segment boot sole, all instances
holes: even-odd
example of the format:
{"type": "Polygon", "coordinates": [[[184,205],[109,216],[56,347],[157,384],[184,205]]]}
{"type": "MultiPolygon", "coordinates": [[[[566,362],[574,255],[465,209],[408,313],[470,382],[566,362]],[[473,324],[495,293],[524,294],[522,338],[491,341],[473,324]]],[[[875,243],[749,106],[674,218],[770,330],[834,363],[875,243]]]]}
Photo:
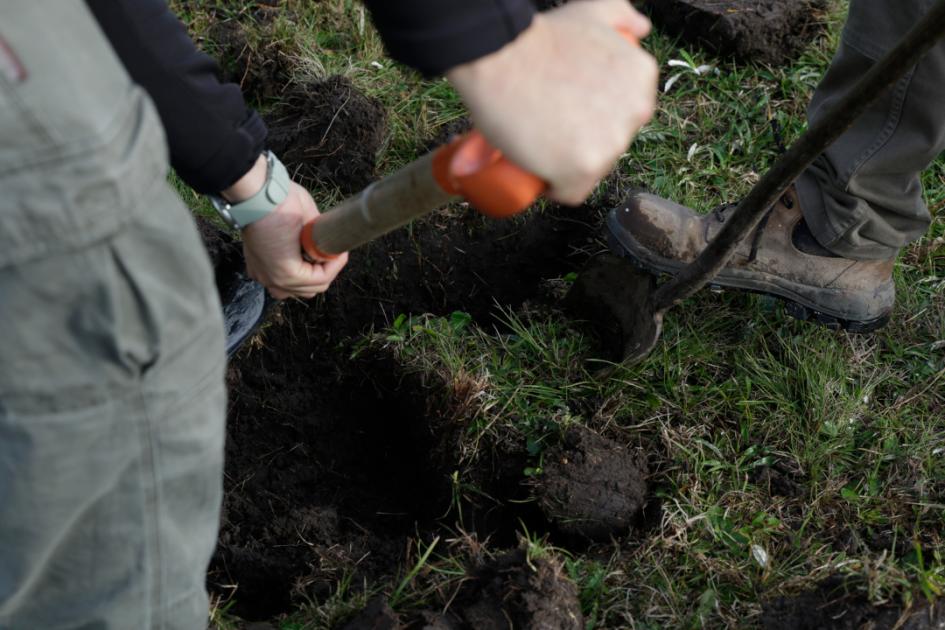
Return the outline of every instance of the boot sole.
{"type": "MultiPolygon", "coordinates": [[[[858,334],[868,334],[880,329],[890,321],[890,313],[886,313],[876,318],[868,319],[852,319],[813,303],[801,296],[783,287],[759,280],[748,280],[720,274],[709,283],[710,290],[719,291],[727,288],[774,297],[783,302],[785,312],[794,319],[813,322],[833,330],[841,330],[858,334]]],[[[685,265],[671,261],[648,260],[634,253],[634,249],[645,251],[643,247],[628,235],[623,236],[634,245],[633,249],[627,245],[616,235],[608,217],[607,234],[608,245],[613,253],[626,259],[637,268],[653,275],[667,274],[674,277],[685,265]]]]}

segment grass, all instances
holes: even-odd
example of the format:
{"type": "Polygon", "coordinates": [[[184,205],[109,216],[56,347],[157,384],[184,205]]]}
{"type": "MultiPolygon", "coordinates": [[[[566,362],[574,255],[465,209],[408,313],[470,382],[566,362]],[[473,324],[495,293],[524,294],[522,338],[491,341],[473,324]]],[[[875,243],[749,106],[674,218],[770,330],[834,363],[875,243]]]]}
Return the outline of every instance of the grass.
{"type": "MultiPolygon", "coordinates": [[[[591,342],[558,312],[507,312],[502,332],[481,328],[460,313],[448,318],[405,317],[361,344],[392,350],[409,370],[440,373],[447,382],[463,382],[478,392],[462,457],[473,461],[482,445],[505,440],[526,442],[533,459],[526,474],[541,474],[541,454],[567,424],[581,423],[653,453],[653,485],[662,505],[659,521],[646,533],[598,550],[594,557],[553,549],[531,536],[529,547],[563,556],[568,573],[578,584],[588,628],[754,627],[765,599],[799,593],[832,574],[852,577],[871,601],[908,603],[942,597],[945,586],[945,235],[945,162],[939,160],[924,174],[925,195],[936,216],[926,236],[903,252],[896,270],[898,302],[892,323],[875,335],[859,337],[794,322],[765,298],[732,294],[701,294],[670,314],[660,345],[646,361],[597,381],[586,358],[591,342]],[[797,486],[794,493],[769,494],[770,470],[797,486]]],[[[779,152],[769,121],[777,120],[787,143],[803,130],[805,106],[838,41],[843,6],[825,15],[827,33],[790,66],[735,65],[656,34],[645,43],[659,60],[665,76],[680,75],[661,97],[658,114],[628,151],[609,180],[609,190],[640,186],[700,209],[743,196],[779,152]]],[[[380,99],[391,114],[389,137],[380,158],[381,171],[389,171],[411,159],[437,129],[464,114],[460,103],[446,82],[424,80],[384,57],[381,43],[359,5],[351,0],[285,1],[287,7],[252,45],[284,41],[302,76],[346,75],[367,93],[380,99]]],[[[429,546],[416,543],[398,582],[368,586],[391,596],[402,610],[427,604],[462,577],[462,561],[475,543],[460,539],[429,546]]],[[[367,600],[359,586],[341,582],[334,597],[311,605],[281,623],[287,629],[333,627],[367,600]]],[[[183,17],[198,36],[219,19],[245,20],[254,2],[179,3],[183,17]]],[[[317,199],[332,198],[333,191],[314,191],[317,199]]]]}

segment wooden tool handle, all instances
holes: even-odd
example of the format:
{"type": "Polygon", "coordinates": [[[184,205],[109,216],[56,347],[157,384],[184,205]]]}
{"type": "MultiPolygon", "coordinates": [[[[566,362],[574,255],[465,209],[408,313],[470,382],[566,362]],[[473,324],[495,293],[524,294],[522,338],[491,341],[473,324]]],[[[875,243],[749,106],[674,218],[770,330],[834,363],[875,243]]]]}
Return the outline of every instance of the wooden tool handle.
{"type": "Polygon", "coordinates": [[[473,131],[420,158],[337,205],[303,227],[301,238],[302,248],[313,259],[328,260],[368,242],[444,205],[455,198],[463,197],[482,213],[495,218],[512,216],[526,209],[545,191],[546,185],[541,179],[512,164],[477,131],[473,131]]]}

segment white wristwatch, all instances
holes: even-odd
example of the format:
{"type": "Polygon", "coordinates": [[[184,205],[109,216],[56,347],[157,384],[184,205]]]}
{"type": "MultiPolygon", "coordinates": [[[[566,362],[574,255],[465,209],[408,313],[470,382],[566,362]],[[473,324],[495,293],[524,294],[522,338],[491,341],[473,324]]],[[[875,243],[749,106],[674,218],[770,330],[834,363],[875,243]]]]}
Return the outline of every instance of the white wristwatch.
{"type": "Polygon", "coordinates": [[[237,230],[242,229],[264,217],[284,201],[288,194],[291,180],[285,167],[271,151],[267,151],[265,155],[267,163],[267,175],[266,180],[261,190],[251,197],[236,204],[232,204],[219,196],[209,195],[212,204],[221,217],[228,225],[237,230]]]}

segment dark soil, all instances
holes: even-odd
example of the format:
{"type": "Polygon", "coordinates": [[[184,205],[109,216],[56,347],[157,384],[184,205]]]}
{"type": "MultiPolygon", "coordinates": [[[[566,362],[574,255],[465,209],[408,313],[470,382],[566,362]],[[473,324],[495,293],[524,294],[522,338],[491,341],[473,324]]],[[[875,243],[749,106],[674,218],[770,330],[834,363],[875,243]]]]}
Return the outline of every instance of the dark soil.
{"type": "Polygon", "coordinates": [[[715,53],[736,58],[742,61],[762,62],[777,65],[795,58],[820,31],[822,26],[822,11],[825,5],[824,0],[648,0],[644,7],[659,28],[693,43],[701,45],[715,53]]]}
{"type": "Polygon", "coordinates": [[[340,352],[321,344],[317,330],[308,329],[303,315],[289,312],[278,333],[267,333],[265,347],[234,363],[228,376],[232,401],[229,413],[223,524],[210,582],[217,584],[237,584],[234,612],[250,620],[269,618],[290,608],[294,600],[324,597],[345,572],[355,570],[355,580],[391,577],[402,557],[404,538],[428,527],[450,507],[447,472],[438,457],[451,451],[437,447],[449,439],[450,431],[432,424],[450,415],[434,407],[444,393],[430,390],[419,378],[408,378],[383,361],[345,361],[350,348],[340,352]]]}
{"type": "Polygon", "coordinates": [[[923,602],[907,611],[895,606],[874,607],[860,592],[846,589],[841,580],[828,580],[817,589],[795,597],[775,599],[764,606],[761,622],[764,630],[890,630],[894,628],[902,630],[939,630],[945,627],[945,607],[940,606],[933,608],[923,602]]]}
{"type": "Polygon", "coordinates": [[[221,297],[228,295],[233,283],[238,281],[237,273],[241,272],[244,267],[244,262],[241,244],[234,238],[232,234],[206,218],[196,216],[195,218],[198,230],[201,236],[215,271],[215,279],[221,297]]]}
{"type": "Polygon", "coordinates": [[[517,306],[541,296],[543,279],[560,277],[578,268],[586,257],[580,250],[592,240],[595,228],[584,220],[592,215],[592,210],[556,208],[542,213],[531,212],[522,217],[503,221],[487,219],[470,210],[441,212],[411,226],[394,232],[351,253],[349,264],[321,306],[325,329],[334,335],[349,336],[363,332],[366,327],[389,325],[400,313],[423,313],[448,314],[458,309],[467,312],[485,326],[498,312],[496,305],[517,306]]]}
{"type": "Polygon", "coordinates": [[[590,331],[598,340],[598,356],[606,361],[621,362],[633,348],[638,326],[645,326],[651,330],[655,320],[644,307],[657,285],[656,277],[637,268],[625,259],[608,253],[597,256],[589,261],[581,271],[566,297],[564,306],[575,319],[586,323],[590,331]]]}
{"type": "Polygon", "coordinates": [[[345,626],[343,630],[398,630],[404,628],[422,628],[426,630],[577,630],[584,627],[577,588],[573,582],[565,576],[561,563],[553,557],[527,559],[525,550],[517,549],[472,567],[459,592],[449,601],[445,612],[425,611],[406,621],[391,610],[383,600],[375,599],[357,616],[345,626]]]}
{"type": "Polygon", "coordinates": [[[366,607],[353,619],[344,626],[342,630],[401,630],[407,628],[401,621],[400,617],[392,610],[387,602],[381,597],[376,597],[370,601],[366,607]]]}
{"type": "MultiPolygon", "coordinates": [[[[526,300],[540,299],[543,279],[562,275],[578,267],[582,257],[572,249],[589,239],[589,228],[569,217],[580,209],[534,214],[501,223],[456,210],[442,213],[353,253],[348,267],[327,297],[307,303],[284,303],[256,343],[250,343],[229,367],[228,382],[230,390],[224,508],[219,546],[209,574],[210,589],[235,601],[232,612],[248,620],[268,619],[307,599],[323,599],[346,572],[354,571],[354,584],[392,578],[402,565],[407,537],[431,537],[452,519],[450,474],[456,467],[458,433],[463,427],[464,395],[461,387],[429,375],[411,374],[385,353],[362,353],[352,361],[352,342],[367,329],[391,321],[398,313],[446,313],[464,309],[488,327],[498,305],[516,308],[526,300]]],[[[496,500],[462,507],[465,527],[500,544],[512,544],[520,520],[546,529],[533,503],[513,503],[529,497],[521,479],[526,457],[523,444],[519,453],[493,451],[482,456],[468,476],[496,500]]],[[[216,261],[230,261],[236,245],[215,231],[203,228],[216,261]]]]}
{"type": "Polygon", "coordinates": [[[376,156],[387,134],[387,114],[380,101],[362,94],[346,77],[334,76],[321,81],[312,81],[293,85],[282,95],[273,111],[265,117],[269,130],[269,146],[280,158],[294,177],[311,188],[317,185],[338,187],[344,194],[351,194],[363,188],[375,178],[376,156]]]}
{"type": "Polygon", "coordinates": [[[751,482],[766,489],[769,496],[796,499],[804,497],[807,492],[806,480],[802,472],[795,462],[779,460],[768,466],[757,467],[751,472],[750,477],[751,482]]]}
{"type": "Polygon", "coordinates": [[[536,493],[539,498],[539,504],[549,519],[565,534],[595,540],[604,540],[627,531],[638,522],[647,500],[647,464],[643,457],[587,429],[574,427],[566,435],[563,443],[549,450],[544,456],[543,473],[536,482],[536,493]]]}

